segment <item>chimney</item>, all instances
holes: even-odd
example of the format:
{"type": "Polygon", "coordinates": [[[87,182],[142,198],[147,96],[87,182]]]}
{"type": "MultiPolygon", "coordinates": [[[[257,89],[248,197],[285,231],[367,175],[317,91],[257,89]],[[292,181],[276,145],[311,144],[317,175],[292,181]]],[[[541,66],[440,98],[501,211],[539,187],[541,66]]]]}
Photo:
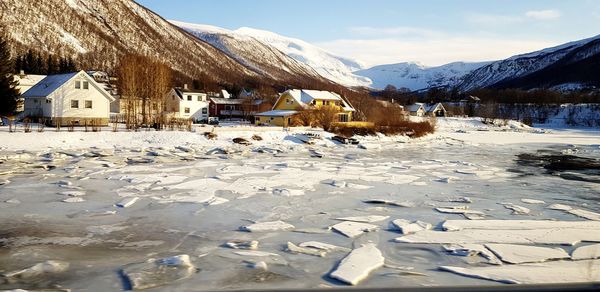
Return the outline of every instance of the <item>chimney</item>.
{"type": "Polygon", "coordinates": [[[184,89],[187,90],[188,90],[188,84],[184,84],[184,89]]]}
{"type": "Polygon", "coordinates": [[[26,77],[24,70],[20,70],[20,75],[19,73],[20,78],[22,78],[26,77]]]}

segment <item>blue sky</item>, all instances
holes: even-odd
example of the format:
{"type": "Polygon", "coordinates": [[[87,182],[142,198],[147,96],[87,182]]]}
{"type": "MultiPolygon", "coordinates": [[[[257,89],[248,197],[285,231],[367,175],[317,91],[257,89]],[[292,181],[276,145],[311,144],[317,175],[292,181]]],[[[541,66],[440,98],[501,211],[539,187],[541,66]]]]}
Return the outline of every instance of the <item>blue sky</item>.
{"type": "Polygon", "coordinates": [[[229,29],[236,29],[243,26],[272,31],[282,35],[301,39],[322,47],[335,54],[358,59],[368,66],[409,61],[416,61],[428,65],[439,65],[454,61],[478,61],[498,59],[600,34],[600,0],[520,0],[434,0],[412,1],[390,0],[227,0],[138,0],[137,2],[151,9],[167,19],[218,26],[229,29]]]}

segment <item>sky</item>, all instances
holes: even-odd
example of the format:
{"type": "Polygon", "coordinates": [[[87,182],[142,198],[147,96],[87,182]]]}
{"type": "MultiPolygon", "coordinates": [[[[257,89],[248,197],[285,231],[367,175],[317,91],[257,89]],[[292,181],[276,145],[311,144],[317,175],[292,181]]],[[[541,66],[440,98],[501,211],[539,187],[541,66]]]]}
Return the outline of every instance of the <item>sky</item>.
{"type": "Polygon", "coordinates": [[[417,62],[431,67],[457,61],[485,61],[503,59],[513,55],[537,50],[576,40],[592,37],[600,34],[600,0],[410,0],[207,0],[135,0],[167,19],[202,24],[206,24],[234,30],[241,27],[249,27],[271,31],[289,37],[298,38],[318,46],[337,55],[356,59],[367,67],[404,62],[417,62]]]}

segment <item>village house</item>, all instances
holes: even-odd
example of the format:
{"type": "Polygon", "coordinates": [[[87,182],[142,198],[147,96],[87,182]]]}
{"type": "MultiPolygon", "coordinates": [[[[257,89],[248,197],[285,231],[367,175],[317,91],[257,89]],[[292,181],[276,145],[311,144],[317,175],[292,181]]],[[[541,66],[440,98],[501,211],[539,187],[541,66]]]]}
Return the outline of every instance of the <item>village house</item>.
{"type": "MultiPolygon", "coordinates": [[[[46,77],[46,75],[35,75],[25,74],[25,72],[21,70],[20,74],[12,76],[17,83],[16,87],[19,91],[21,95],[38,83],[46,77]]],[[[24,100],[21,96],[18,100],[16,111],[18,113],[24,112],[24,100]]]]}
{"type": "Polygon", "coordinates": [[[209,116],[209,96],[207,93],[197,90],[190,89],[186,83],[183,88],[178,87],[171,90],[168,94],[165,104],[165,112],[172,117],[184,119],[190,119],[194,122],[208,122],[209,116]]]}
{"type": "Polygon", "coordinates": [[[110,93],[109,93],[90,76],[84,71],[74,73],[54,75],[49,75],[28,90],[23,94],[25,115],[32,118],[45,118],[47,123],[54,125],[79,125],[95,123],[97,125],[108,125],[110,110],[110,103],[115,100],[110,93]]]}
{"type": "Polygon", "coordinates": [[[337,121],[343,123],[352,121],[352,116],[355,110],[346,99],[335,93],[326,91],[310,90],[302,90],[297,89],[293,90],[289,90],[281,94],[271,111],[263,112],[255,115],[255,125],[268,125],[273,126],[288,127],[292,124],[293,116],[304,110],[316,109],[323,106],[330,106],[337,107],[339,111],[337,121]]]}
{"type": "Polygon", "coordinates": [[[436,104],[432,104],[425,107],[427,115],[433,117],[445,117],[447,114],[447,112],[445,108],[442,103],[434,103],[436,104]]]}
{"type": "Polygon", "coordinates": [[[407,110],[411,116],[422,117],[424,117],[425,116],[427,112],[423,103],[416,103],[406,107],[407,110]]]}
{"type": "Polygon", "coordinates": [[[415,103],[407,107],[407,111],[409,112],[411,116],[422,117],[426,116],[437,117],[444,117],[448,114],[445,108],[441,103],[437,103],[429,105],[422,103],[415,103]]]}
{"type": "Polygon", "coordinates": [[[231,94],[225,90],[222,90],[219,96],[209,97],[209,112],[211,118],[216,118],[220,120],[225,119],[247,119],[252,118],[261,104],[264,100],[251,98],[232,98],[231,94]]]}

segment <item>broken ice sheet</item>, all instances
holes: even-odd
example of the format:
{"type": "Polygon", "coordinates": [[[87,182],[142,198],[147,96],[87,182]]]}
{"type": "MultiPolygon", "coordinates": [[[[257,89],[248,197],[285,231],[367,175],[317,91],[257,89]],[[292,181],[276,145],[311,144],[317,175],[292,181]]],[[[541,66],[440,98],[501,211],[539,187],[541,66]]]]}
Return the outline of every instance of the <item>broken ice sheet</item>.
{"type": "Polygon", "coordinates": [[[577,248],[572,252],[571,256],[573,260],[594,259],[600,258],[600,244],[591,244],[593,245],[582,246],[577,248]]]}
{"type": "Polygon", "coordinates": [[[288,241],[287,246],[287,251],[294,253],[298,253],[316,256],[321,257],[325,257],[325,256],[327,252],[326,251],[310,247],[306,247],[298,246],[288,241]]]}
{"type": "Polygon", "coordinates": [[[408,220],[400,219],[395,219],[397,220],[393,220],[390,224],[395,230],[399,230],[402,234],[410,234],[425,230],[428,230],[432,228],[432,225],[428,223],[420,221],[416,221],[412,222],[408,220]]]}
{"type": "Polygon", "coordinates": [[[514,204],[510,203],[499,203],[502,205],[507,209],[511,210],[514,212],[511,214],[516,215],[525,215],[530,213],[530,209],[514,204]]]}
{"type": "Polygon", "coordinates": [[[329,274],[330,277],[351,285],[356,285],[360,282],[368,277],[371,272],[383,266],[385,259],[375,244],[370,243],[362,246],[362,247],[355,249],[338,264],[334,271],[329,274]]]}
{"type": "Polygon", "coordinates": [[[382,199],[371,199],[367,200],[363,200],[364,203],[371,204],[377,204],[388,205],[393,206],[411,208],[409,207],[414,207],[414,204],[410,202],[398,202],[382,199]]]}
{"type": "Polygon", "coordinates": [[[466,257],[471,256],[480,255],[486,259],[487,259],[489,264],[499,265],[503,263],[489,250],[482,244],[447,244],[442,246],[445,251],[449,252],[453,255],[460,256],[464,256],[466,257]]]}
{"type": "Polygon", "coordinates": [[[366,232],[371,232],[379,230],[378,226],[366,223],[355,222],[349,221],[346,221],[339,223],[332,226],[332,229],[348,237],[353,238],[363,234],[366,232]]]}
{"type": "Polygon", "coordinates": [[[55,274],[62,273],[67,271],[69,267],[69,263],[61,261],[50,260],[45,262],[39,263],[35,265],[28,268],[16,271],[5,273],[1,275],[3,279],[9,283],[16,283],[24,281],[31,281],[32,278],[39,278],[49,274],[55,274]]]}
{"type": "Polygon", "coordinates": [[[450,266],[441,266],[440,270],[446,271],[465,276],[512,284],[538,284],[542,283],[549,284],[576,283],[592,283],[600,281],[600,260],[584,260],[580,261],[557,261],[540,264],[531,264],[509,265],[486,267],[467,268],[450,266]]]}
{"type": "Polygon", "coordinates": [[[225,246],[226,246],[233,249],[241,249],[252,250],[256,250],[258,247],[259,242],[255,240],[249,240],[251,241],[243,240],[231,240],[227,242],[226,241],[225,246]]]}
{"type": "Polygon", "coordinates": [[[129,286],[124,288],[136,290],[146,289],[160,286],[189,277],[194,273],[195,269],[194,265],[192,264],[188,255],[180,255],[161,259],[151,259],[144,263],[132,264],[128,265],[122,269],[122,274],[127,281],[129,286]]]}
{"type": "Polygon", "coordinates": [[[251,232],[262,232],[283,231],[287,231],[292,230],[295,228],[293,225],[286,223],[282,221],[273,221],[269,222],[262,222],[256,223],[246,226],[244,226],[240,227],[240,230],[251,232]]]}
{"type": "Polygon", "coordinates": [[[336,218],[336,220],[345,221],[361,222],[366,223],[370,223],[379,222],[385,220],[389,218],[389,216],[388,216],[368,215],[370,216],[366,216],[346,217],[336,218]]]}
{"type": "Polygon", "coordinates": [[[546,202],[541,200],[531,199],[530,199],[525,198],[521,199],[521,202],[528,204],[546,204],[546,202]]]}
{"type": "Polygon", "coordinates": [[[332,251],[345,251],[349,252],[351,250],[350,249],[330,244],[314,241],[310,241],[308,242],[304,242],[299,244],[300,247],[307,247],[325,251],[329,252],[332,251]]]}
{"type": "Polygon", "coordinates": [[[538,262],[544,262],[549,260],[564,259],[571,258],[564,249],[560,248],[543,247],[509,244],[485,244],[486,247],[499,257],[502,261],[513,264],[531,263],[538,262]]]}

